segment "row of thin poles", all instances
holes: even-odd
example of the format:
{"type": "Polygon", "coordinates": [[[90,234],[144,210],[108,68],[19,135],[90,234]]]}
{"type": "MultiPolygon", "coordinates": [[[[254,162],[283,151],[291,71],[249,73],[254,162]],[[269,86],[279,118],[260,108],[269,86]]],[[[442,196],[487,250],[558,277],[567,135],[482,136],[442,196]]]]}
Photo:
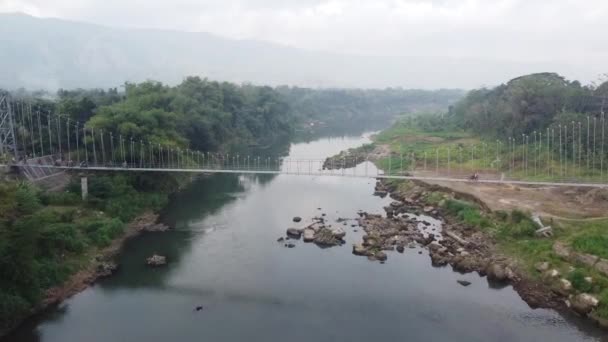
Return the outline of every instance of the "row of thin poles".
{"type": "MultiPolygon", "coordinates": [[[[313,167],[313,161],[286,161],[280,158],[260,157],[203,152],[139,140],[86,126],[63,115],[53,114],[32,108],[31,103],[17,102],[12,105],[16,130],[15,138],[18,149],[16,158],[23,161],[45,156],[53,156],[53,162],[66,166],[100,166],[142,168],[227,168],[239,170],[273,170],[298,173],[302,170],[311,173],[322,168],[313,167]]],[[[570,177],[597,176],[599,169],[599,179],[604,180],[605,136],[605,116],[602,111],[601,117],[587,117],[586,123],[574,122],[567,124],[559,124],[531,134],[468,146],[448,146],[418,155],[411,153],[392,155],[388,158],[387,175],[422,169],[429,172],[434,167],[437,174],[448,174],[474,171],[479,172],[489,171],[504,172],[513,177],[528,176],[540,176],[561,178],[570,177]]],[[[345,169],[347,164],[345,159],[341,168],[345,169]]],[[[355,161],[355,166],[364,160],[355,161]]],[[[330,170],[339,168],[333,165],[330,170]]]]}
{"type": "Polygon", "coordinates": [[[586,124],[573,121],[569,124],[559,124],[542,131],[535,131],[528,135],[524,134],[518,137],[510,137],[504,142],[500,140],[467,146],[446,146],[417,154],[413,152],[394,154],[390,154],[386,167],[388,175],[417,170],[434,171],[436,175],[452,175],[465,172],[498,172],[505,173],[512,177],[541,177],[566,178],[586,177],[603,181],[605,176],[605,159],[606,131],[605,115],[603,111],[599,119],[587,117],[586,124]]]}

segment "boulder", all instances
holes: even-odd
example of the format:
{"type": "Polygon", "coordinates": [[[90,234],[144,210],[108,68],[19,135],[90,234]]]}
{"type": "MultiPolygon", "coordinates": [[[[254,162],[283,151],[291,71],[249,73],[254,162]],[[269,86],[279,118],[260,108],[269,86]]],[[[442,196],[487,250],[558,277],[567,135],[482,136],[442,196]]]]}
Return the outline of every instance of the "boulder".
{"type": "Polygon", "coordinates": [[[394,201],[390,203],[390,205],[392,208],[396,208],[400,207],[403,203],[402,203],[398,201],[394,201]]]}
{"type": "Polygon", "coordinates": [[[284,245],[285,247],[290,248],[294,248],[295,246],[296,245],[292,243],[288,243],[284,245]]]}
{"type": "Polygon", "coordinates": [[[562,278],[560,278],[556,285],[555,287],[554,285],[554,292],[555,292],[563,296],[567,296],[572,290],[572,286],[571,282],[566,279],[562,278]]]}
{"type": "Polygon", "coordinates": [[[550,265],[549,264],[548,262],[539,262],[535,264],[535,268],[538,272],[542,273],[548,270],[550,265]]]}
{"type": "Polygon", "coordinates": [[[285,240],[284,237],[281,237],[277,239],[277,242],[283,242],[285,240]]]}
{"type": "Polygon", "coordinates": [[[452,264],[453,269],[459,272],[470,272],[474,271],[477,267],[477,264],[473,258],[460,255],[453,259],[452,264]]]}
{"type": "Polygon", "coordinates": [[[488,279],[498,281],[506,281],[508,278],[507,272],[504,265],[497,263],[490,263],[486,268],[485,272],[487,275],[488,279]]]}
{"type": "Polygon", "coordinates": [[[573,310],[579,314],[583,315],[587,314],[597,307],[599,303],[598,299],[591,295],[586,293],[582,293],[575,296],[570,299],[570,306],[573,310]]]}
{"type": "Polygon", "coordinates": [[[341,241],[337,239],[334,235],[332,230],[325,228],[319,230],[315,235],[314,233],[314,243],[321,246],[332,246],[339,245],[341,241]]]}
{"type": "Polygon", "coordinates": [[[303,241],[306,242],[313,242],[315,238],[315,232],[313,229],[307,228],[303,230],[303,241]]]}
{"type": "Polygon", "coordinates": [[[399,253],[403,253],[405,248],[404,247],[403,245],[398,245],[396,248],[396,249],[399,253]]]}
{"type": "Polygon", "coordinates": [[[599,258],[596,256],[589,254],[572,252],[571,255],[572,260],[573,260],[579,263],[587,266],[592,267],[595,265],[599,258]]]}
{"type": "Polygon", "coordinates": [[[384,261],[387,260],[387,254],[381,251],[374,253],[375,258],[380,261],[384,261]]]}
{"type": "Polygon", "coordinates": [[[293,218],[293,222],[299,222],[303,219],[301,217],[297,216],[293,218]]]}
{"type": "Polygon", "coordinates": [[[367,248],[365,247],[361,244],[354,244],[352,253],[355,255],[360,255],[362,256],[367,255],[367,248]]]}
{"type": "Polygon", "coordinates": [[[96,271],[98,276],[100,277],[104,277],[112,275],[118,268],[118,267],[119,266],[112,262],[100,262],[97,266],[96,271]]]}
{"type": "Polygon", "coordinates": [[[447,265],[448,261],[448,257],[444,254],[440,252],[436,249],[431,249],[429,254],[431,258],[432,264],[434,266],[443,266],[447,265]]]}
{"type": "Polygon", "coordinates": [[[457,284],[458,283],[463,286],[465,287],[471,285],[471,282],[464,280],[457,280],[457,284]]]}
{"type": "Polygon", "coordinates": [[[599,272],[607,276],[608,276],[608,260],[604,259],[600,259],[594,266],[595,269],[599,272]]]}
{"type": "Polygon", "coordinates": [[[543,277],[546,278],[556,278],[560,276],[560,272],[556,269],[550,269],[552,270],[548,270],[543,273],[543,277]]]}
{"type": "Polygon", "coordinates": [[[423,208],[423,212],[426,213],[430,213],[435,210],[435,208],[431,206],[426,206],[423,208]]]}
{"type": "Polygon", "coordinates": [[[302,230],[301,229],[293,228],[288,228],[286,232],[287,236],[293,238],[299,239],[300,238],[302,234],[302,230]]]}
{"type": "Polygon", "coordinates": [[[344,238],[346,234],[346,230],[345,232],[344,229],[338,227],[338,228],[332,230],[332,233],[335,238],[340,239],[344,238]]]}
{"type": "Polygon", "coordinates": [[[155,254],[150,257],[146,259],[147,266],[148,265],[153,267],[162,266],[163,266],[167,264],[166,258],[167,257],[155,254]]]}
{"type": "Polygon", "coordinates": [[[375,196],[379,196],[379,197],[383,198],[387,196],[387,191],[380,190],[376,190],[373,195],[375,196]]]}

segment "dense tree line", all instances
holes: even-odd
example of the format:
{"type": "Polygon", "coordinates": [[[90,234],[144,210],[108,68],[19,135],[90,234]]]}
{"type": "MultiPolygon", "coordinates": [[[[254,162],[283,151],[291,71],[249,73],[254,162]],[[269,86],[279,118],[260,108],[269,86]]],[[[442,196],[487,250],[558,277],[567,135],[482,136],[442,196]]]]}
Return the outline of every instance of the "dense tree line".
{"type": "Polygon", "coordinates": [[[598,86],[590,85],[582,85],[577,81],[570,81],[555,73],[541,73],[522,76],[491,89],[484,88],[471,91],[464,98],[451,108],[446,119],[446,123],[487,136],[506,137],[545,131],[550,126],[557,124],[569,124],[573,121],[586,123],[587,116],[601,120],[601,112],[607,107],[608,81],[598,86]]]}
{"type": "Polygon", "coordinates": [[[375,122],[390,122],[397,114],[417,112],[444,111],[464,95],[464,91],[460,90],[442,89],[433,91],[395,88],[379,89],[315,89],[292,87],[278,87],[277,91],[284,96],[294,115],[303,125],[311,123],[332,126],[336,126],[355,123],[365,126],[375,122]]]}
{"type": "MultiPolygon", "coordinates": [[[[288,136],[292,131],[291,123],[292,119],[287,106],[278,93],[271,88],[246,85],[239,86],[231,83],[211,81],[197,77],[189,77],[180,84],[174,87],[151,81],[138,84],[126,84],[124,95],[121,100],[97,108],[87,124],[95,128],[111,131],[136,140],[150,141],[155,144],[172,145],[204,151],[216,151],[239,145],[268,144],[276,139],[288,136]]],[[[70,98],[61,102],[61,107],[64,111],[73,100],[70,98]]],[[[78,109],[72,113],[82,113],[78,109]]]]}

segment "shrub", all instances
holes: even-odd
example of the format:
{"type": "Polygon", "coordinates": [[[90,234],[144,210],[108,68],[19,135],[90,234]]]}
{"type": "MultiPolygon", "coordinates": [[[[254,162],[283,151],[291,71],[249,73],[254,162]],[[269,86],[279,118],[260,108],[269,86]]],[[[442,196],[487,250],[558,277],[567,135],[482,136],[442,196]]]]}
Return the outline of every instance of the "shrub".
{"type": "Polygon", "coordinates": [[[21,184],[18,188],[15,194],[15,200],[17,205],[17,209],[20,215],[26,215],[31,214],[38,210],[41,206],[38,196],[35,190],[30,186],[25,184],[21,184]]]}
{"type": "Polygon", "coordinates": [[[76,205],[80,203],[81,199],[79,194],[70,192],[62,192],[58,193],[48,192],[41,195],[41,202],[46,205],[76,205]]]}
{"type": "Polygon", "coordinates": [[[593,287],[593,285],[585,280],[585,277],[587,277],[587,275],[585,271],[581,269],[577,268],[572,272],[568,275],[568,280],[571,282],[573,287],[577,290],[581,292],[588,292],[592,291],[593,287]]]}
{"type": "Polygon", "coordinates": [[[523,221],[527,221],[527,220],[531,221],[530,217],[524,212],[520,210],[516,209],[511,212],[511,221],[514,223],[519,223],[523,221]]]}
{"type": "Polygon", "coordinates": [[[111,240],[118,236],[124,229],[124,225],[121,220],[114,218],[116,219],[103,219],[91,221],[84,224],[83,229],[91,240],[95,245],[100,247],[104,247],[110,244],[111,240]]]}
{"type": "Polygon", "coordinates": [[[8,293],[0,292],[0,331],[5,331],[21,321],[20,320],[29,314],[31,304],[22,297],[18,295],[8,293]]]}
{"type": "Polygon", "coordinates": [[[458,215],[459,212],[466,209],[473,209],[474,207],[471,203],[459,200],[452,199],[448,199],[445,206],[446,210],[450,213],[454,215],[458,215]]]}
{"type": "Polygon", "coordinates": [[[65,264],[51,259],[46,258],[46,259],[37,260],[35,268],[36,270],[36,275],[41,289],[45,289],[54,286],[63,282],[68,278],[71,273],[71,269],[65,264]]]}
{"type": "Polygon", "coordinates": [[[503,221],[507,221],[508,217],[509,219],[509,215],[506,211],[502,210],[498,210],[494,212],[494,214],[498,220],[503,221]]]}
{"type": "Polygon", "coordinates": [[[429,192],[425,197],[425,201],[428,203],[432,204],[436,204],[440,202],[443,198],[443,194],[439,192],[429,192]]]}
{"type": "Polygon", "coordinates": [[[41,234],[41,237],[39,245],[41,250],[47,255],[51,256],[56,255],[60,255],[64,252],[80,253],[84,251],[87,245],[77,228],[73,223],[57,223],[45,227],[41,234]]]}
{"type": "Polygon", "coordinates": [[[470,225],[482,228],[488,227],[490,224],[489,220],[481,215],[480,210],[471,208],[467,208],[462,210],[458,213],[458,217],[466,223],[470,225]]]}

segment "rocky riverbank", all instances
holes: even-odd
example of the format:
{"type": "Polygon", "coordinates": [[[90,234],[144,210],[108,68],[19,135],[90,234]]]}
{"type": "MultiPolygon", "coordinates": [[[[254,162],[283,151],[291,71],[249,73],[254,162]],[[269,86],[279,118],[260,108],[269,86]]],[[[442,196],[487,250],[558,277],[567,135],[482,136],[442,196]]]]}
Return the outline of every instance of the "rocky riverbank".
{"type": "MultiPolygon", "coordinates": [[[[586,293],[577,293],[570,282],[547,261],[538,263],[535,267],[538,277],[532,276],[519,261],[502,253],[492,237],[480,230],[463,223],[460,219],[451,215],[443,206],[444,202],[459,196],[452,192],[443,192],[438,207],[429,206],[425,198],[432,192],[425,183],[417,183],[403,189],[379,181],[376,186],[376,194],[387,194],[395,201],[385,208],[386,216],[360,213],[360,224],[366,232],[361,243],[353,246],[353,254],[366,256],[371,260],[386,261],[387,255],[384,251],[401,250],[414,243],[428,248],[431,264],[435,267],[452,267],[454,271],[462,273],[476,272],[486,277],[491,286],[502,286],[511,285],[531,308],[549,308],[564,312],[570,310],[583,317],[588,316],[604,328],[608,327],[607,322],[594,315],[593,310],[598,306],[598,298],[586,293]],[[440,232],[430,232],[425,229],[427,225],[423,223],[421,230],[417,221],[408,217],[408,213],[423,213],[442,221],[442,228],[440,232]]],[[[557,246],[560,250],[564,255],[564,248],[557,246]]],[[[432,193],[437,194],[436,188],[432,193]]]]}

